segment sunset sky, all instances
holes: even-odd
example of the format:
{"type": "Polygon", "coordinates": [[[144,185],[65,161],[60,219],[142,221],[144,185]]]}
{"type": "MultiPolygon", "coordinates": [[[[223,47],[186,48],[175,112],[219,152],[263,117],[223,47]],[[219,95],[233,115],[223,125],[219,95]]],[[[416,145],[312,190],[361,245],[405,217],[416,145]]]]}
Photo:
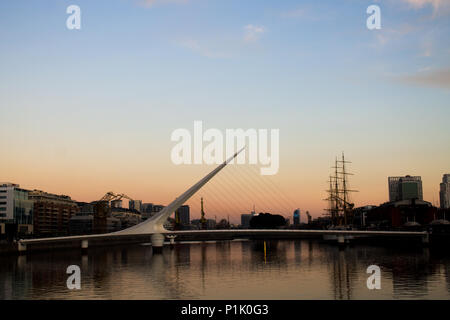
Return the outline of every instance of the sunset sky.
{"type": "Polygon", "coordinates": [[[422,176],[425,200],[438,204],[439,184],[444,173],[450,172],[450,1],[430,0],[341,1],[185,0],[114,0],[32,1],[0,1],[0,181],[19,183],[21,187],[68,195],[78,201],[97,201],[108,191],[127,194],[132,198],[159,204],[167,204],[215,167],[208,165],[174,165],[171,161],[171,133],[178,128],[193,130],[194,120],[202,120],[205,128],[230,129],[280,129],[280,169],[276,176],[258,175],[259,166],[231,166],[226,168],[190,201],[193,219],[199,216],[199,197],[204,196],[207,215],[228,216],[236,223],[240,214],[250,212],[254,203],[257,211],[281,213],[291,218],[293,209],[309,210],[313,216],[321,215],[326,205],[327,180],[335,158],[343,152],[350,161],[350,187],[360,191],[351,196],[356,205],[379,204],[388,200],[387,177],[408,174],[422,176]],[[81,30],[66,29],[66,8],[73,3],[81,7],[81,30]],[[367,6],[380,5],[382,29],[367,30],[367,6]]]}

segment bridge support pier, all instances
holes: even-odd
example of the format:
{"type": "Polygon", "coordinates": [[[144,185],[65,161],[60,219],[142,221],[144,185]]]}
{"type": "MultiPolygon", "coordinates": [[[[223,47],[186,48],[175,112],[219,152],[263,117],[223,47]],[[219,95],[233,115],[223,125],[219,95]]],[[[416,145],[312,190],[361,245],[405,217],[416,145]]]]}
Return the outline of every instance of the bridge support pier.
{"type": "Polygon", "coordinates": [[[426,233],[426,234],[422,236],[422,243],[424,246],[428,246],[429,244],[429,233],[426,233]]]}
{"type": "Polygon", "coordinates": [[[170,241],[170,245],[171,249],[172,249],[175,243],[175,241],[176,235],[167,235],[166,238],[168,238],[170,241]]]}
{"type": "Polygon", "coordinates": [[[163,246],[165,237],[164,236],[163,234],[156,233],[151,235],[151,242],[153,253],[161,253],[162,251],[163,246]]]}
{"type": "Polygon", "coordinates": [[[20,241],[17,242],[18,246],[18,250],[19,254],[26,254],[27,249],[27,245],[23,243],[20,241]]]}
{"type": "Polygon", "coordinates": [[[88,240],[82,240],[81,243],[81,249],[82,253],[87,253],[88,247],[88,240]]]}
{"type": "Polygon", "coordinates": [[[337,241],[339,246],[345,246],[345,239],[344,235],[340,234],[338,235],[337,236],[337,241]]]}

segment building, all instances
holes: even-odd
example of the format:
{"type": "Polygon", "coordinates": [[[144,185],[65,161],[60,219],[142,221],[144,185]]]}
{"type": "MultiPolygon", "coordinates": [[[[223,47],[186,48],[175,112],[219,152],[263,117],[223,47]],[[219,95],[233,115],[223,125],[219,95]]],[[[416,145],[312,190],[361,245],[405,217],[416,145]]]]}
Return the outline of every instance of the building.
{"type": "Polygon", "coordinates": [[[28,195],[29,191],[21,188],[18,184],[8,183],[0,183],[0,237],[5,237],[11,240],[18,235],[28,235],[33,233],[33,201],[29,199],[28,195]]]}
{"type": "Polygon", "coordinates": [[[182,206],[176,210],[175,214],[176,218],[175,219],[176,223],[178,223],[184,226],[186,226],[190,224],[190,208],[188,205],[184,205],[182,206]]]}
{"type": "Polygon", "coordinates": [[[69,234],[72,235],[83,235],[92,234],[93,232],[94,220],[94,216],[92,215],[74,215],[76,216],[72,216],[69,220],[69,234]]]}
{"type": "Polygon", "coordinates": [[[353,209],[352,214],[353,212],[353,223],[352,221],[353,226],[357,226],[362,228],[367,226],[366,222],[368,213],[376,207],[377,206],[371,205],[365,205],[367,206],[360,207],[353,209]]]}
{"type": "Polygon", "coordinates": [[[78,213],[69,219],[69,235],[83,235],[94,234],[118,231],[129,225],[135,225],[134,221],[140,221],[140,214],[133,210],[131,213],[131,218],[121,212],[129,212],[130,210],[119,207],[113,207],[108,204],[108,201],[96,201],[89,203],[77,202],[79,209],[78,213]]]}
{"type": "Polygon", "coordinates": [[[142,222],[142,218],[140,213],[136,210],[129,209],[123,208],[111,208],[111,215],[107,218],[116,218],[114,219],[107,219],[107,232],[110,232],[128,228],[142,222]]]}
{"type": "Polygon", "coordinates": [[[153,203],[143,203],[142,205],[142,209],[141,214],[142,212],[142,217],[144,220],[149,218],[154,215],[153,208],[153,203]]]}
{"type": "Polygon", "coordinates": [[[53,194],[38,190],[33,190],[28,193],[29,199],[34,201],[33,214],[34,234],[38,236],[54,236],[67,235],[69,230],[68,227],[69,219],[76,214],[79,210],[76,202],[72,200],[69,196],[53,194]]]}
{"type": "Polygon", "coordinates": [[[214,219],[207,219],[206,223],[207,229],[216,229],[216,220],[214,219]]]}
{"type": "Polygon", "coordinates": [[[241,214],[241,227],[245,229],[248,229],[250,226],[250,221],[253,216],[253,214],[241,214]]]}
{"type": "Polygon", "coordinates": [[[129,209],[131,210],[135,210],[139,212],[142,212],[142,201],[140,200],[130,200],[129,203],[129,209]]]}
{"type": "Polygon", "coordinates": [[[388,177],[389,193],[389,202],[393,202],[397,201],[414,199],[423,200],[422,183],[420,176],[410,176],[409,175],[402,177],[388,177]]]}
{"type": "Polygon", "coordinates": [[[296,209],[293,214],[293,225],[296,226],[300,225],[300,209],[296,209]]]}
{"type": "Polygon", "coordinates": [[[111,203],[111,207],[116,208],[122,208],[123,206],[123,201],[119,199],[115,200],[112,200],[111,203]]]}
{"type": "Polygon", "coordinates": [[[415,199],[406,199],[408,200],[403,200],[385,203],[377,207],[375,207],[370,210],[366,210],[364,219],[365,225],[369,227],[392,228],[402,227],[410,225],[426,226],[436,219],[437,213],[437,208],[432,206],[432,204],[426,201],[415,199]]]}
{"type": "MultiPolygon", "coordinates": [[[[216,228],[216,220],[212,219],[206,219],[205,226],[205,227],[207,230],[211,230],[216,228]]],[[[201,219],[195,219],[191,221],[192,225],[196,226],[197,229],[202,229],[202,224],[201,219]]]]}
{"type": "Polygon", "coordinates": [[[161,211],[165,206],[163,205],[153,205],[152,211],[153,209],[153,215],[161,211]]]}
{"type": "Polygon", "coordinates": [[[450,209],[450,174],[444,174],[442,179],[442,183],[440,185],[440,208],[443,209],[450,209]]]}

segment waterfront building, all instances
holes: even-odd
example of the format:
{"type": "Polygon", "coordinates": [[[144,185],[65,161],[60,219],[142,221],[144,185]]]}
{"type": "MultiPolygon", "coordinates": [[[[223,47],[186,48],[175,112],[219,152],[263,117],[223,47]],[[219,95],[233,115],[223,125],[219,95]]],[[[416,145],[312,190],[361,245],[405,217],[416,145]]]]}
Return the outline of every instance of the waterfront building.
{"type": "Polygon", "coordinates": [[[153,210],[153,214],[155,214],[161,211],[165,206],[163,205],[153,205],[152,210],[153,210]]]}
{"type": "Polygon", "coordinates": [[[111,203],[111,207],[116,208],[122,208],[123,206],[123,201],[119,199],[115,199],[117,200],[112,200],[111,203]]]}
{"type": "Polygon", "coordinates": [[[21,188],[18,184],[5,182],[6,183],[0,183],[0,233],[1,237],[13,238],[18,234],[22,235],[33,234],[33,201],[29,199],[28,195],[29,191],[21,188]]]}
{"type": "Polygon", "coordinates": [[[417,224],[423,226],[427,225],[433,221],[437,215],[437,208],[432,206],[431,202],[415,199],[407,199],[398,201],[385,203],[366,212],[365,219],[365,226],[384,227],[403,227],[409,224],[417,224]]]}
{"type": "Polygon", "coordinates": [[[250,221],[253,216],[253,214],[241,214],[241,227],[245,229],[248,229],[250,226],[250,221]]]}
{"type": "Polygon", "coordinates": [[[140,213],[138,211],[124,208],[111,208],[111,213],[109,218],[114,218],[112,219],[107,219],[107,232],[111,232],[120,230],[128,228],[142,222],[142,218],[140,213]]]}
{"type": "Polygon", "coordinates": [[[450,174],[444,174],[442,179],[442,183],[440,183],[440,208],[443,209],[450,209],[450,174]]]}
{"type": "Polygon", "coordinates": [[[69,220],[69,234],[72,235],[83,235],[92,234],[94,222],[94,216],[92,215],[74,215],[76,216],[72,216],[69,220]]]}
{"type": "Polygon", "coordinates": [[[352,214],[353,212],[353,226],[364,227],[366,227],[367,223],[366,222],[368,213],[376,207],[377,206],[371,205],[365,205],[367,206],[360,207],[353,209],[352,214]]]}
{"type": "Polygon", "coordinates": [[[135,210],[139,212],[142,212],[142,201],[140,200],[129,200],[129,209],[131,210],[135,210]]]}
{"type": "Polygon", "coordinates": [[[187,205],[182,205],[181,207],[177,209],[175,213],[176,217],[175,222],[176,220],[176,223],[186,226],[190,224],[190,207],[187,205]]]}
{"type": "Polygon", "coordinates": [[[414,199],[423,200],[422,183],[420,176],[410,176],[409,175],[402,177],[388,177],[389,195],[389,201],[391,202],[405,200],[414,199]]]}
{"type": "Polygon", "coordinates": [[[28,193],[29,199],[34,201],[33,214],[34,234],[40,236],[51,236],[68,235],[68,225],[69,219],[79,211],[79,209],[76,202],[66,195],[58,195],[49,193],[39,190],[33,190],[28,193]]]}
{"type": "Polygon", "coordinates": [[[216,220],[214,219],[207,219],[206,224],[207,229],[216,229],[216,220]]]}
{"type": "Polygon", "coordinates": [[[300,225],[300,220],[301,222],[300,215],[300,209],[296,209],[293,214],[293,225],[296,226],[300,225]]]}
{"type": "MultiPolygon", "coordinates": [[[[85,235],[97,233],[114,232],[123,229],[123,225],[127,227],[127,222],[122,224],[121,216],[122,211],[128,212],[130,210],[118,207],[114,208],[109,207],[107,201],[97,201],[89,203],[78,202],[79,211],[69,219],[69,225],[68,227],[70,235],[85,235]],[[114,211],[114,216],[112,215],[114,211]]],[[[133,211],[134,216],[141,216],[134,211],[133,211]]],[[[126,219],[126,216],[122,218],[126,219]]],[[[130,225],[134,225],[131,222],[130,225]]]]}
{"type": "MultiPolygon", "coordinates": [[[[216,227],[216,220],[212,219],[206,219],[205,223],[205,229],[209,229],[209,230],[217,228],[216,227]]],[[[202,229],[202,223],[201,219],[195,219],[191,221],[192,225],[193,225],[198,229],[202,229]]]]}
{"type": "Polygon", "coordinates": [[[153,208],[153,203],[143,203],[142,206],[142,217],[144,220],[149,218],[154,215],[153,208]]]}

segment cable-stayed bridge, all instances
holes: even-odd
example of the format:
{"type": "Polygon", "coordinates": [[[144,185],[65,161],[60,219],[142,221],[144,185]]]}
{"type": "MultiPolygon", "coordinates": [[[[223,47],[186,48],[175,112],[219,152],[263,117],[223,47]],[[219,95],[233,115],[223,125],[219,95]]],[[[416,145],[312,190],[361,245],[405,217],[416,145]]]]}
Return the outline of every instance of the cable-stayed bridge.
{"type": "MultiPolygon", "coordinates": [[[[58,248],[73,247],[79,247],[86,249],[93,244],[96,245],[110,245],[118,243],[137,242],[145,242],[150,238],[152,246],[157,251],[162,248],[166,237],[173,242],[174,238],[178,236],[204,237],[205,236],[221,238],[262,237],[275,237],[282,238],[319,236],[330,237],[334,237],[338,243],[344,244],[347,239],[354,237],[411,237],[415,238],[419,237],[424,243],[428,243],[429,238],[427,232],[370,231],[346,230],[318,230],[252,229],[206,230],[196,230],[172,231],[165,229],[164,224],[168,217],[187,201],[236,157],[244,149],[241,149],[187,190],[156,214],[144,222],[123,230],[115,232],[103,234],[46,238],[35,239],[19,240],[17,249],[21,254],[31,250],[49,250],[58,248]]],[[[258,189],[254,189],[254,193],[258,194],[258,189]]],[[[253,187],[258,188],[257,184],[253,183],[253,187]]],[[[258,199],[258,195],[253,194],[252,196],[258,199]]],[[[249,189],[241,188],[242,192],[249,189]]],[[[279,196],[283,197],[282,192],[279,196]]]]}

